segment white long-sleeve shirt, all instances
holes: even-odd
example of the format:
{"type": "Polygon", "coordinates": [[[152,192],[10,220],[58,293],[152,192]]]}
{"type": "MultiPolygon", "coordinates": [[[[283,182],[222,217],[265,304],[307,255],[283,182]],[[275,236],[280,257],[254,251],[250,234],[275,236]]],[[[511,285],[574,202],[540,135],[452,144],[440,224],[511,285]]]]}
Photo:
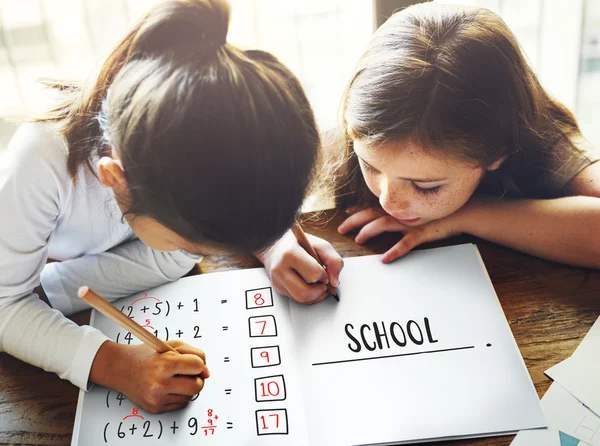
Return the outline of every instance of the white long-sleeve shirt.
{"type": "Polygon", "coordinates": [[[190,270],[201,258],[189,256],[182,252],[165,253],[152,250],[137,239],[123,217],[111,189],[106,187],[87,169],[81,168],[75,186],[67,170],[67,148],[65,139],[49,124],[29,123],[21,126],[0,158],[0,350],[31,364],[55,373],[83,389],[87,389],[91,366],[98,349],[107,339],[100,331],[88,326],[80,327],[63,316],[88,307],[76,296],[79,286],[87,285],[104,297],[111,300],[178,279],[190,270]],[[40,281],[53,308],[48,307],[33,291],[40,281]],[[48,258],[61,261],[46,264],[48,258]]]}

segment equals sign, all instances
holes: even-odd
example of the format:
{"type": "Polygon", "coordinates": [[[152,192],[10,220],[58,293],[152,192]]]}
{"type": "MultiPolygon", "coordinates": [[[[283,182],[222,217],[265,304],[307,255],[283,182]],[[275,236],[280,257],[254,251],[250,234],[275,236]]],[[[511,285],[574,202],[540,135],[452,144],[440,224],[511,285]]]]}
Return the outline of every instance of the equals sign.
{"type": "Polygon", "coordinates": [[[227,429],[233,429],[233,423],[231,422],[227,422],[227,429]]]}
{"type": "Polygon", "coordinates": [[[221,300],[221,304],[223,304],[227,303],[227,300],[221,300]]]}
{"type": "Polygon", "coordinates": [[[230,362],[230,358],[228,357],[224,357],[224,362],[230,362]]]}
{"type": "Polygon", "coordinates": [[[225,389],[225,393],[226,395],[230,395],[232,391],[232,389],[225,389]]]}
{"type": "Polygon", "coordinates": [[[223,331],[228,331],[228,326],[223,326],[222,329],[223,327],[223,331]]]}

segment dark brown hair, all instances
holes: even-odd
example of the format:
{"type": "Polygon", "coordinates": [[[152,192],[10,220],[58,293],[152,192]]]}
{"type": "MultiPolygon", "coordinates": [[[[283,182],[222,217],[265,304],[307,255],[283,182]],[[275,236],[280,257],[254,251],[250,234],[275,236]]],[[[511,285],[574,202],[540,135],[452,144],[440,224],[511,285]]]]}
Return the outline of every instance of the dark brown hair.
{"type": "Polygon", "coordinates": [[[225,0],[163,0],[135,25],[109,56],[88,85],[54,82],[49,85],[64,92],[65,101],[38,120],[58,122],[69,145],[68,169],[74,181],[80,168],[87,168],[94,172],[93,161],[104,154],[109,146],[116,150],[123,164],[131,196],[128,213],[152,217],[190,242],[210,242],[220,246],[252,252],[271,243],[290,227],[307,191],[319,149],[319,138],[312,110],[297,78],[273,56],[263,51],[244,51],[226,42],[230,10],[225,0]]]}
{"type": "Polygon", "coordinates": [[[580,133],[572,112],[547,94],[528,65],[513,34],[500,17],[487,9],[459,7],[429,3],[412,6],[392,15],[373,37],[360,60],[344,94],[340,110],[345,151],[345,158],[339,175],[344,184],[338,192],[339,201],[346,205],[372,202],[374,197],[368,190],[360,171],[352,146],[353,140],[376,145],[384,142],[410,140],[427,150],[484,167],[503,157],[519,152],[540,153],[539,159],[554,157],[553,149],[561,140],[570,145],[569,138],[580,133]]]}

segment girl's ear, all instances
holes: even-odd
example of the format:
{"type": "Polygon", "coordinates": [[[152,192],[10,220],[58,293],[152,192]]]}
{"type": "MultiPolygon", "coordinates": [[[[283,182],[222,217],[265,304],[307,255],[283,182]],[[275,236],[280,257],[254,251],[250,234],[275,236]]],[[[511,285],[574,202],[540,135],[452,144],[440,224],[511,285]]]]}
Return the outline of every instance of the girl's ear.
{"type": "Polygon", "coordinates": [[[507,155],[498,159],[488,166],[487,169],[489,171],[493,171],[498,169],[503,163],[507,158],[508,155],[507,155]]]}
{"type": "Polygon", "coordinates": [[[106,156],[99,159],[97,167],[100,181],[106,186],[115,190],[115,192],[124,192],[128,191],[127,182],[124,174],[124,170],[120,160],[106,156]]]}

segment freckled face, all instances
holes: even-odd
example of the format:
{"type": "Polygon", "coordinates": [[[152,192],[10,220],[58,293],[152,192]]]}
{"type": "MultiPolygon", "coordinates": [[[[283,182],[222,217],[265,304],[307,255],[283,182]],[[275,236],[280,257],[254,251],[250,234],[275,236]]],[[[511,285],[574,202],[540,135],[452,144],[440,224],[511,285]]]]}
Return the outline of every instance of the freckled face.
{"type": "Polygon", "coordinates": [[[486,171],[481,167],[442,156],[436,156],[435,152],[425,153],[423,149],[408,141],[389,142],[375,147],[367,146],[355,139],[354,150],[358,157],[362,173],[371,192],[379,198],[380,205],[387,213],[408,226],[418,226],[447,216],[457,211],[470,199],[486,171]]]}

